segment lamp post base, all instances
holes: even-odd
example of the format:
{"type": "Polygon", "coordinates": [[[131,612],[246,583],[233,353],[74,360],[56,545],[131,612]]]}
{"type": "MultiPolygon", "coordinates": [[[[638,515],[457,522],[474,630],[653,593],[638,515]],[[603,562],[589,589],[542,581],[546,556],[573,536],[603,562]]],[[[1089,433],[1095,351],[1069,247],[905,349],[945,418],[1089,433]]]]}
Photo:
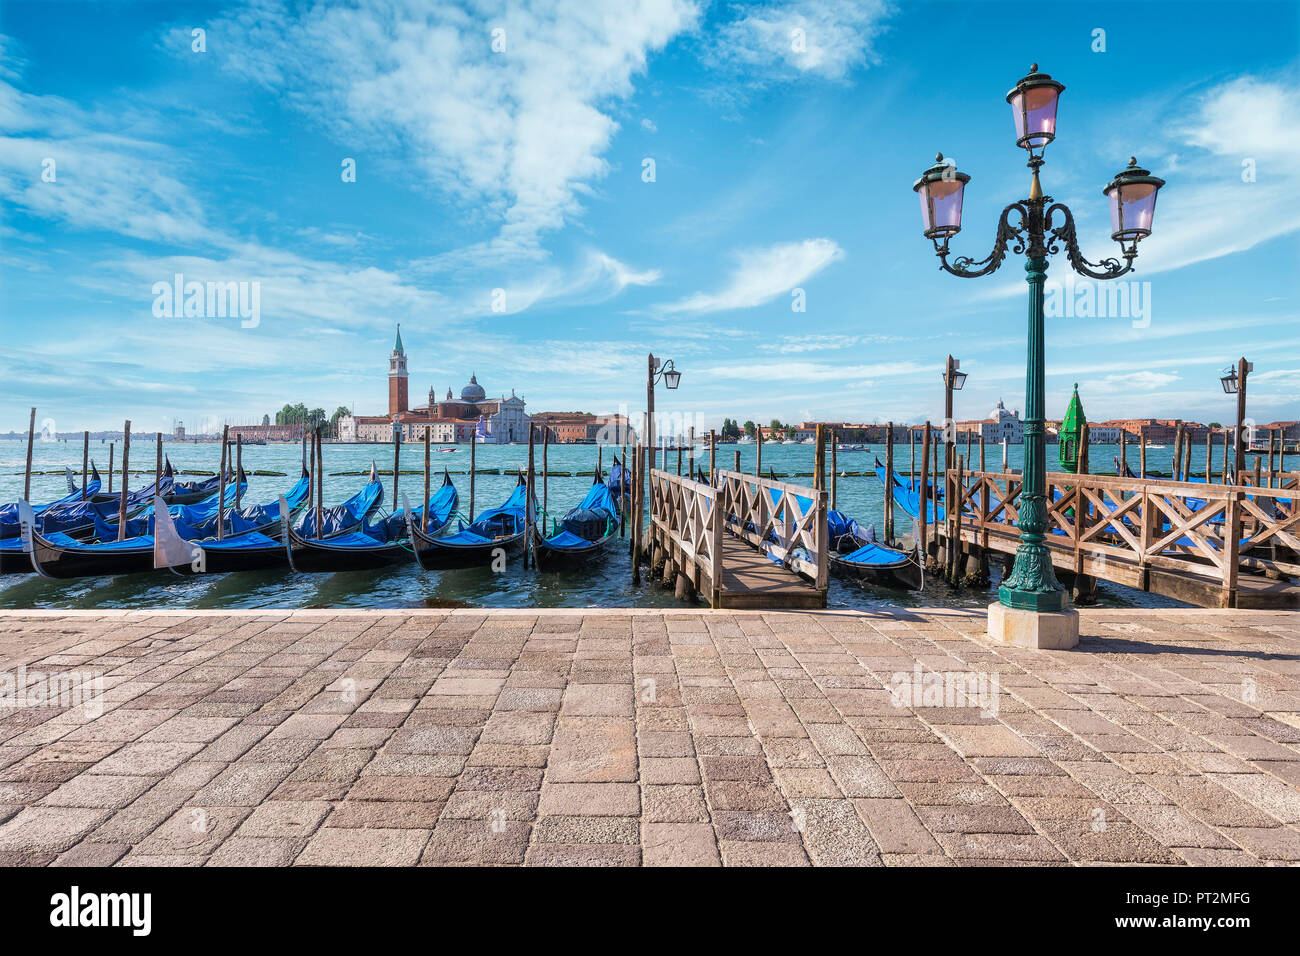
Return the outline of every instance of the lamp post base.
{"type": "Polygon", "coordinates": [[[1045,612],[1009,608],[997,601],[988,606],[988,635],[993,640],[1019,647],[1042,649],[1063,650],[1075,647],[1079,640],[1079,614],[1072,607],[1061,611],[1045,612]]]}

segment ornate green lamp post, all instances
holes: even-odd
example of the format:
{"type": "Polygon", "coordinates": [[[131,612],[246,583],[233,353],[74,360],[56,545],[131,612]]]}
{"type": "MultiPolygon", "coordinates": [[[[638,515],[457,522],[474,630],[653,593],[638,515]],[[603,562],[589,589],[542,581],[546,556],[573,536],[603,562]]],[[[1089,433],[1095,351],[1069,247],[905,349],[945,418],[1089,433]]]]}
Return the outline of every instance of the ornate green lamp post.
{"type": "Polygon", "coordinates": [[[1115,257],[1091,264],[1078,249],[1074,217],[1068,207],[1043,194],[1038,176],[1045,148],[1054,139],[1059,95],[1065,87],[1034,66],[1005,97],[1012,108],[1018,145],[1027,151],[1032,176],[1029,197],[1005,207],[999,219],[993,252],[978,262],[965,255],[949,259],[949,240],[961,230],[963,191],[970,177],[941,158],[913,184],[923,210],[924,235],[932,241],[942,269],[965,279],[991,274],[1000,267],[1009,250],[1016,255],[1024,254],[1029,294],[1023,481],[1018,521],[1020,538],[1013,569],[998,591],[1003,608],[1039,612],[1063,611],[1067,595],[1056,580],[1044,541],[1047,519],[1045,496],[1044,355],[1044,284],[1049,256],[1064,250],[1071,267],[1082,275],[1101,280],[1116,279],[1132,270],[1139,240],[1150,234],[1157,192],[1164,181],[1137,167],[1135,158],[1102,191],[1111,203],[1112,238],[1119,242],[1123,264],[1115,257]]]}

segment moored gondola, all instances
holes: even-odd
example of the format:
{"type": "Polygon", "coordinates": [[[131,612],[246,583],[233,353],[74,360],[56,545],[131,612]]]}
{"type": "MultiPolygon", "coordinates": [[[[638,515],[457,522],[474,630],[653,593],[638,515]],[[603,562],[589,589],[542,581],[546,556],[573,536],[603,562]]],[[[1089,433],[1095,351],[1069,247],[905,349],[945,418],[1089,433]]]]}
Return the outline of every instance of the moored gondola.
{"type": "Polygon", "coordinates": [[[435,535],[447,528],[458,505],[458,495],[449,475],[444,471],[444,483],[425,505],[416,510],[409,521],[404,513],[399,512],[373,524],[364,520],[351,530],[318,538],[311,538],[300,534],[286,522],[285,554],[294,570],[308,572],[332,572],[375,569],[410,561],[412,545],[408,537],[408,527],[416,521],[423,523],[424,509],[429,509],[428,532],[435,535]]]}
{"type": "MultiPolygon", "coordinates": [[[[310,476],[304,467],[300,479],[290,491],[275,501],[228,512],[226,519],[230,534],[219,539],[215,535],[215,515],[211,516],[212,529],[205,538],[188,541],[170,532],[171,522],[159,523],[156,532],[159,566],[166,566],[178,574],[205,573],[226,573],[288,566],[288,558],[282,540],[282,514],[290,519],[302,507],[310,493],[310,476]],[[172,560],[176,554],[183,554],[183,560],[172,560]],[[184,550],[178,550],[177,542],[183,542],[184,550]]],[[[173,515],[184,519],[186,510],[168,509],[173,515]]]]}
{"type": "Polygon", "coordinates": [[[863,528],[854,520],[836,510],[828,510],[827,515],[827,526],[831,544],[829,556],[830,571],[840,577],[886,586],[918,590],[923,586],[922,568],[915,556],[877,541],[873,527],[863,528]]]}
{"type": "Polygon", "coordinates": [[[522,473],[511,495],[500,507],[484,512],[470,524],[460,523],[453,533],[448,526],[441,535],[431,534],[413,520],[409,532],[416,560],[422,569],[448,569],[491,566],[495,560],[507,560],[521,553],[526,541],[526,509],[529,499],[526,481],[522,473]]]}
{"type": "Polygon", "coordinates": [[[544,536],[541,530],[534,528],[533,551],[538,570],[545,571],[565,570],[577,567],[601,554],[618,535],[618,509],[610,489],[597,470],[590,490],[579,505],[565,514],[556,524],[550,537],[544,536]]]}
{"type": "MultiPolygon", "coordinates": [[[[31,561],[23,547],[19,516],[19,503],[0,505],[0,574],[32,573],[31,561]]],[[[84,505],[95,500],[103,483],[96,468],[88,481],[84,490],[76,487],[71,470],[65,467],[65,476],[68,487],[68,495],[53,502],[32,506],[33,516],[37,528],[42,528],[42,516],[48,512],[76,505],[84,505]]]]}
{"type": "MultiPolygon", "coordinates": [[[[140,573],[154,570],[154,536],[150,534],[124,539],[89,543],[75,539],[60,531],[44,533],[36,530],[34,516],[26,503],[20,503],[24,547],[34,570],[43,577],[63,579],[92,576],[140,573]]],[[[179,526],[177,532],[181,538],[195,538],[199,532],[187,526],[179,526]]]]}

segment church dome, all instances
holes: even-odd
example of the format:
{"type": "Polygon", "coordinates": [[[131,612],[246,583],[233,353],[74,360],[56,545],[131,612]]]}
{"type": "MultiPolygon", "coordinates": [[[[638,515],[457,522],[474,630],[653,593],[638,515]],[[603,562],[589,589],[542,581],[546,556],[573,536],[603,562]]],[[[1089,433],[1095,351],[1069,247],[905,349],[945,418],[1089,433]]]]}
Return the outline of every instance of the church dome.
{"type": "Polygon", "coordinates": [[[486,394],[484,388],[477,383],[476,375],[472,375],[469,383],[462,389],[460,397],[462,401],[476,403],[484,400],[486,394]]]}

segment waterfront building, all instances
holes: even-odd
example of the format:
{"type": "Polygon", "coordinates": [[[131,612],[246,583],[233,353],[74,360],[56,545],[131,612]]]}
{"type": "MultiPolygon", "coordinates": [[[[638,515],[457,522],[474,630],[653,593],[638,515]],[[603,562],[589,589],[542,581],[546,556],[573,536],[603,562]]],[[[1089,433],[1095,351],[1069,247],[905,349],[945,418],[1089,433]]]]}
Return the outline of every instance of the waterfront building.
{"type": "Polygon", "coordinates": [[[954,422],[955,432],[960,439],[970,433],[977,440],[981,438],[988,444],[1001,444],[1004,440],[1009,444],[1023,444],[1023,423],[1018,410],[1008,411],[1000,398],[998,402],[987,418],[977,420],[954,422]]]}
{"type": "Polygon", "coordinates": [[[547,426],[550,432],[550,442],[555,443],[596,443],[616,445],[633,444],[636,440],[636,434],[623,414],[598,414],[576,411],[572,412],[539,412],[530,417],[534,424],[547,426]]]}
{"type": "MultiPolygon", "coordinates": [[[[1127,433],[1130,438],[1140,438],[1145,430],[1147,441],[1151,443],[1166,444],[1174,441],[1179,425],[1183,426],[1184,434],[1194,441],[1204,441],[1206,435],[1210,430],[1208,426],[1201,423],[1184,421],[1176,419],[1150,419],[1139,419],[1110,420],[1100,423],[1101,426],[1112,427],[1127,433]]],[[[1118,431],[1114,441],[1118,443],[1118,431]]]]}

